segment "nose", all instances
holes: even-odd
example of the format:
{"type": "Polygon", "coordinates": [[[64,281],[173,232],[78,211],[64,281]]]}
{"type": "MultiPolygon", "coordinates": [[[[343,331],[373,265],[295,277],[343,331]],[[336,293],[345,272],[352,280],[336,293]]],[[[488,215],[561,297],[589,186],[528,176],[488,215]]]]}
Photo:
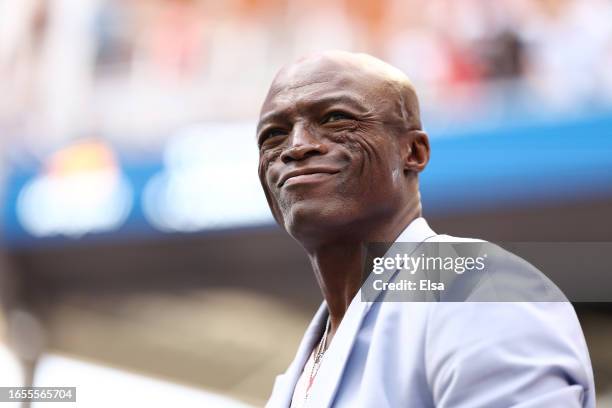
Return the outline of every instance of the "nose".
{"type": "Polygon", "coordinates": [[[310,132],[301,125],[296,125],[292,131],[290,143],[280,156],[281,160],[286,164],[292,161],[300,161],[312,156],[327,154],[327,149],[326,145],[322,143],[310,132]]]}

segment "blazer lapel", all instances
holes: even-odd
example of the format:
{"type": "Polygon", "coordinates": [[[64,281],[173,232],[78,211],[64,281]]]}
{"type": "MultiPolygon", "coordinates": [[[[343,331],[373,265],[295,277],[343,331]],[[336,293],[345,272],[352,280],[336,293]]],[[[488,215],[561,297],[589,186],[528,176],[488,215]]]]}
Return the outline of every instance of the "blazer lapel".
{"type": "MultiPolygon", "coordinates": [[[[360,289],[352,300],[338,329],[322,361],[315,381],[312,387],[311,394],[305,406],[318,408],[331,406],[345,366],[353,347],[354,342],[364,319],[371,307],[373,302],[363,302],[360,289]]],[[[394,242],[414,242],[416,247],[422,242],[436,235],[423,218],[418,218],[413,221],[394,242]]],[[[328,313],[326,307],[318,326],[320,330],[328,313]]],[[[316,339],[311,339],[310,352],[314,343],[318,338],[320,331],[315,331],[312,335],[316,335],[316,339]]],[[[296,367],[291,367],[299,370],[304,366],[305,359],[296,367]]],[[[322,311],[320,307],[317,316],[322,311]]],[[[324,302],[321,307],[326,306],[324,302]]]]}
{"type": "Polygon", "coordinates": [[[326,352],[324,357],[321,362],[317,376],[312,387],[311,394],[305,405],[307,407],[327,407],[331,405],[334,396],[348,358],[352,349],[355,338],[361,326],[361,323],[372,303],[366,302],[361,302],[361,295],[359,291],[352,301],[326,352]]]}
{"type": "Polygon", "coordinates": [[[319,307],[307,329],[303,338],[299,345],[298,350],[294,359],[285,373],[279,381],[283,382],[276,388],[265,407],[283,407],[285,408],[290,406],[294,390],[297,382],[303,370],[304,365],[309,357],[316,342],[318,342],[325,325],[328,314],[327,306],[324,300],[319,307]]]}
{"type": "MultiPolygon", "coordinates": [[[[310,396],[306,403],[305,407],[329,407],[332,403],[346,364],[351,352],[356,337],[361,327],[362,322],[371,307],[372,302],[363,302],[360,289],[352,300],[338,329],[322,361],[315,381],[312,387],[310,396]]],[[[293,362],[279,380],[281,383],[276,386],[266,407],[289,407],[296,384],[315,344],[319,340],[328,315],[327,302],[323,301],[309,325],[301,342],[293,362]]],[[[431,229],[423,218],[416,218],[400,235],[395,242],[409,242],[420,243],[427,239],[436,235],[431,229]]]]}

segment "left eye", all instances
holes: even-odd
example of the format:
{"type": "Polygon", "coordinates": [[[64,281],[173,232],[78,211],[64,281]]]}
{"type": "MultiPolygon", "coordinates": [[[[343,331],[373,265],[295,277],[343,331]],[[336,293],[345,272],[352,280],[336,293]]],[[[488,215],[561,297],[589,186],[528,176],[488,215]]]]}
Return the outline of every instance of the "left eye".
{"type": "Polygon", "coordinates": [[[332,112],[325,117],[324,122],[324,123],[328,123],[335,122],[342,120],[349,120],[353,118],[349,115],[342,112],[332,112]]]}

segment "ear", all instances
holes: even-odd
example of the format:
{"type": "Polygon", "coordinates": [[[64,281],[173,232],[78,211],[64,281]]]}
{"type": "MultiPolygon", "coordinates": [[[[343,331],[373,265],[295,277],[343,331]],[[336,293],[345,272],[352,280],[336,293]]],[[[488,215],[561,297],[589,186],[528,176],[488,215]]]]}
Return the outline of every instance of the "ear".
{"type": "Polygon", "coordinates": [[[430,156],[430,148],[428,136],[423,130],[411,130],[404,135],[400,140],[404,173],[410,173],[408,172],[418,173],[422,171],[428,163],[430,156]]]}

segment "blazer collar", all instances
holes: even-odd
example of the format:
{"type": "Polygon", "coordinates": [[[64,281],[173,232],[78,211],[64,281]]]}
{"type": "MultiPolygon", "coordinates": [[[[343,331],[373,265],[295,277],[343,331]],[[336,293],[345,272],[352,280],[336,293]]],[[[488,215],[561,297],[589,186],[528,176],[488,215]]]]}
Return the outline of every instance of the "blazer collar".
{"type": "MultiPolygon", "coordinates": [[[[345,366],[362,323],[373,302],[361,301],[361,290],[359,290],[352,300],[339,327],[336,332],[322,361],[314,383],[306,407],[327,407],[331,405],[345,366]]],[[[319,339],[328,315],[327,304],[323,300],[307,329],[293,361],[286,372],[282,388],[278,390],[277,395],[273,395],[268,406],[289,407],[294,389],[305,364],[315,344],[319,339]]],[[[436,235],[431,229],[424,218],[420,217],[411,222],[398,237],[395,242],[413,242],[418,244],[436,235]]]]}
{"type": "Polygon", "coordinates": [[[282,377],[282,382],[276,392],[276,386],[270,399],[265,407],[290,407],[293,394],[296,384],[311,353],[315,345],[319,340],[328,315],[328,309],[325,301],[323,301],[306,330],[305,334],[301,341],[294,359],[285,373],[282,377]]]}

